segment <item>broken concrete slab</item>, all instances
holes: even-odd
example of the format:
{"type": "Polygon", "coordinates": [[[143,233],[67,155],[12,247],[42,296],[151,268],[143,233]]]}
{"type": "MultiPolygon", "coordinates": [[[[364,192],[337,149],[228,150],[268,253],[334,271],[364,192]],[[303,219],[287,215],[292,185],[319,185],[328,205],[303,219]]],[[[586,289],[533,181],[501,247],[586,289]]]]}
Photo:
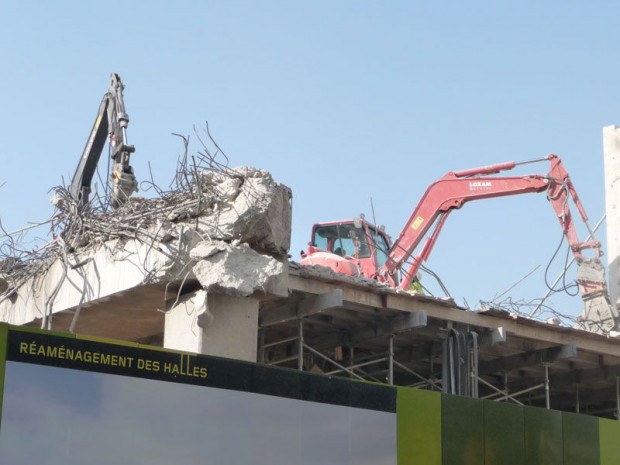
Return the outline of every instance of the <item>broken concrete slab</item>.
{"type": "Polygon", "coordinates": [[[210,292],[217,292],[232,296],[242,297],[249,296],[256,292],[287,296],[288,292],[286,283],[287,271],[287,266],[283,263],[270,256],[258,253],[245,243],[236,243],[231,244],[221,241],[201,242],[190,252],[190,257],[198,262],[192,269],[196,278],[204,289],[210,292]]]}
{"type": "Polygon", "coordinates": [[[43,275],[34,275],[12,288],[0,298],[0,321],[21,325],[29,323],[37,319],[50,318],[55,313],[91,303],[139,286],[156,283],[164,283],[178,279],[184,264],[188,259],[188,252],[183,254],[184,245],[182,241],[166,244],[159,244],[155,247],[150,244],[135,239],[127,240],[116,240],[107,241],[100,247],[87,249],[55,259],[43,275]]]}
{"type": "Polygon", "coordinates": [[[198,220],[197,229],[209,238],[226,241],[236,240],[247,243],[257,250],[283,256],[287,254],[290,247],[291,223],[292,218],[291,193],[289,188],[274,181],[271,175],[266,171],[250,167],[238,167],[225,172],[213,171],[202,172],[202,188],[206,191],[216,193],[215,199],[198,220]]]}

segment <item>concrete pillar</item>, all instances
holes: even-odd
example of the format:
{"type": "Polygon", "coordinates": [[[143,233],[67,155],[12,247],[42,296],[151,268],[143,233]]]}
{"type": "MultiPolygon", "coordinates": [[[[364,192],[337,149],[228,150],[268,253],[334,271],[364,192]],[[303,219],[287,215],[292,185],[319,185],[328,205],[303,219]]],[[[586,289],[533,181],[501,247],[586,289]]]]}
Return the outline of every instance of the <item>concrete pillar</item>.
{"type": "Polygon", "coordinates": [[[620,295],[620,129],[614,125],[603,128],[606,207],[607,253],[610,286],[609,290],[612,304],[618,307],[620,295]]]}
{"type": "Polygon", "coordinates": [[[166,348],[253,362],[257,361],[258,315],[259,301],[248,297],[233,297],[223,294],[208,292],[201,290],[182,297],[176,304],[167,311],[165,319],[164,346],[166,348]]]}

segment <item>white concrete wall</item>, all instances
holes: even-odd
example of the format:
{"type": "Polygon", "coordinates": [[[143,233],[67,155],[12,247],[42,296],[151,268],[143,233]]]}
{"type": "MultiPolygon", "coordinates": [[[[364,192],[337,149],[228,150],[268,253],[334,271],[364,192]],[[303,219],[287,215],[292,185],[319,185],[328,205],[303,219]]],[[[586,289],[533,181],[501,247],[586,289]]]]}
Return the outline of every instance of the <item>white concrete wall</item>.
{"type": "Polygon", "coordinates": [[[607,249],[607,255],[610,286],[609,290],[612,303],[618,306],[620,295],[620,128],[613,126],[603,128],[605,177],[606,209],[607,249]]]}

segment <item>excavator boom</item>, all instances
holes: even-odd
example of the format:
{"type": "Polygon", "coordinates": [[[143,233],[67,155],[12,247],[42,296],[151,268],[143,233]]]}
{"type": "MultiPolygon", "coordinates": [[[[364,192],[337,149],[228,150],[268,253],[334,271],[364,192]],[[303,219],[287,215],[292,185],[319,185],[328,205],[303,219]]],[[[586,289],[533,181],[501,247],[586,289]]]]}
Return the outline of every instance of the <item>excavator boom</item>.
{"type": "Polygon", "coordinates": [[[130,154],[134,152],[135,148],[127,144],[126,128],[129,122],[129,118],[125,111],[123,92],[124,87],[119,74],[113,73],[110,79],[110,85],[102,100],[97,115],[71,183],[70,192],[74,199],[82,205],[88,204],[92,181],[106,141],[109,136],[113,162],[112,172],[110,177],[112,182],[111,199],[112,206],[116,208],[124,203],[133,192],[137,191],[137,183],[130,163],[130,154]]]}
{"type": "Polygon", "coordinates": [[[569,199],[575,205],[583,221],[587,225],[588,217],[563,164],[557,155],[551,155],[543,159],[521,163],[509,162],[491,166],[448,173],[428,187],[391,250],[387,261],[377,275],[384,276],[391,274],[397,269],[401,269],[406,277],[401,282],[400,287],[407,290],[421,263],[427,259],[449,214],[470,201],[532,193],[546,192],[573,253],[579,260],[582,256],[581,250],[593,248],[597,259],[601,254],[599,241],[579,242],[569,204],[569,199]],[[546,176],[537,174],[517,177],[495,176],[491,175],[512,169],[520,165],[548,159],[551,166],[546,176]],[[409,268],[404,270],[405,264],[434,225],[434,230],[409,268]]]}

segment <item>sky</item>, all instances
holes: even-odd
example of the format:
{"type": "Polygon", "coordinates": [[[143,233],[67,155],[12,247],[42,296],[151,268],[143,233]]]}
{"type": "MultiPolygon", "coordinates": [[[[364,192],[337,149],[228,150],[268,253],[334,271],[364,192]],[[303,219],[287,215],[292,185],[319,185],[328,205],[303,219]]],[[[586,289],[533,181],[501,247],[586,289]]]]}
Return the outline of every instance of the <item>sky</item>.
{"type": "MultiPolygon", "coordinates": [[[[3,77],[0,98],[6,111],[0,112],[0,220],[8,232],[51,217],[50,189],[71,179],[112,72],[119,73],[125,84],[125,101],[130,120],[127,140],[137,148],[131,160],[138,178],[167,186],[183,146],[172,133],[191,135],[193,151],[201,150],[193,131],[204,134],[205,121],[234,166],[248,165],[266,169],[294,191],[291,257],[299,261],[299,251],[306,248],[312,223],[351,218],[364,212],[396,238],[428,185],[447,172],[502,162],[528,160],[554,153],[561,155],[593,224],[604,214],[602,127],[620,122],[620,114],[615,89],[620,71],[616,26],[620,3],[563,1],[517,2],[345,1],[323,2],[246,1],[104,2],[1,0],[0,5],[0,67],[3,77]]],[[[537,271],[507,293],[515,300],[541,298],[547,290],[543,273],[562,236],[544,193],[471,203],[450,216],[427,264],[438,274],[458,304],[467,303],[473,308],[510,288],[537,266],[537,271]]],[[[560,312],[576,315],[581,311],[581,299],[558,296],[551,301],[560,312]]],[[[563,268],[564,249],[547,274],[552,282],[563,268]]],[[[546,164],[529,166],[515,174],[546,173],[546,164]]],[[[433,288],[432,278],[424,276],[423,283],[433,288]]],[[[46,227],[35,232],[45,238],[46,227]]]]}

